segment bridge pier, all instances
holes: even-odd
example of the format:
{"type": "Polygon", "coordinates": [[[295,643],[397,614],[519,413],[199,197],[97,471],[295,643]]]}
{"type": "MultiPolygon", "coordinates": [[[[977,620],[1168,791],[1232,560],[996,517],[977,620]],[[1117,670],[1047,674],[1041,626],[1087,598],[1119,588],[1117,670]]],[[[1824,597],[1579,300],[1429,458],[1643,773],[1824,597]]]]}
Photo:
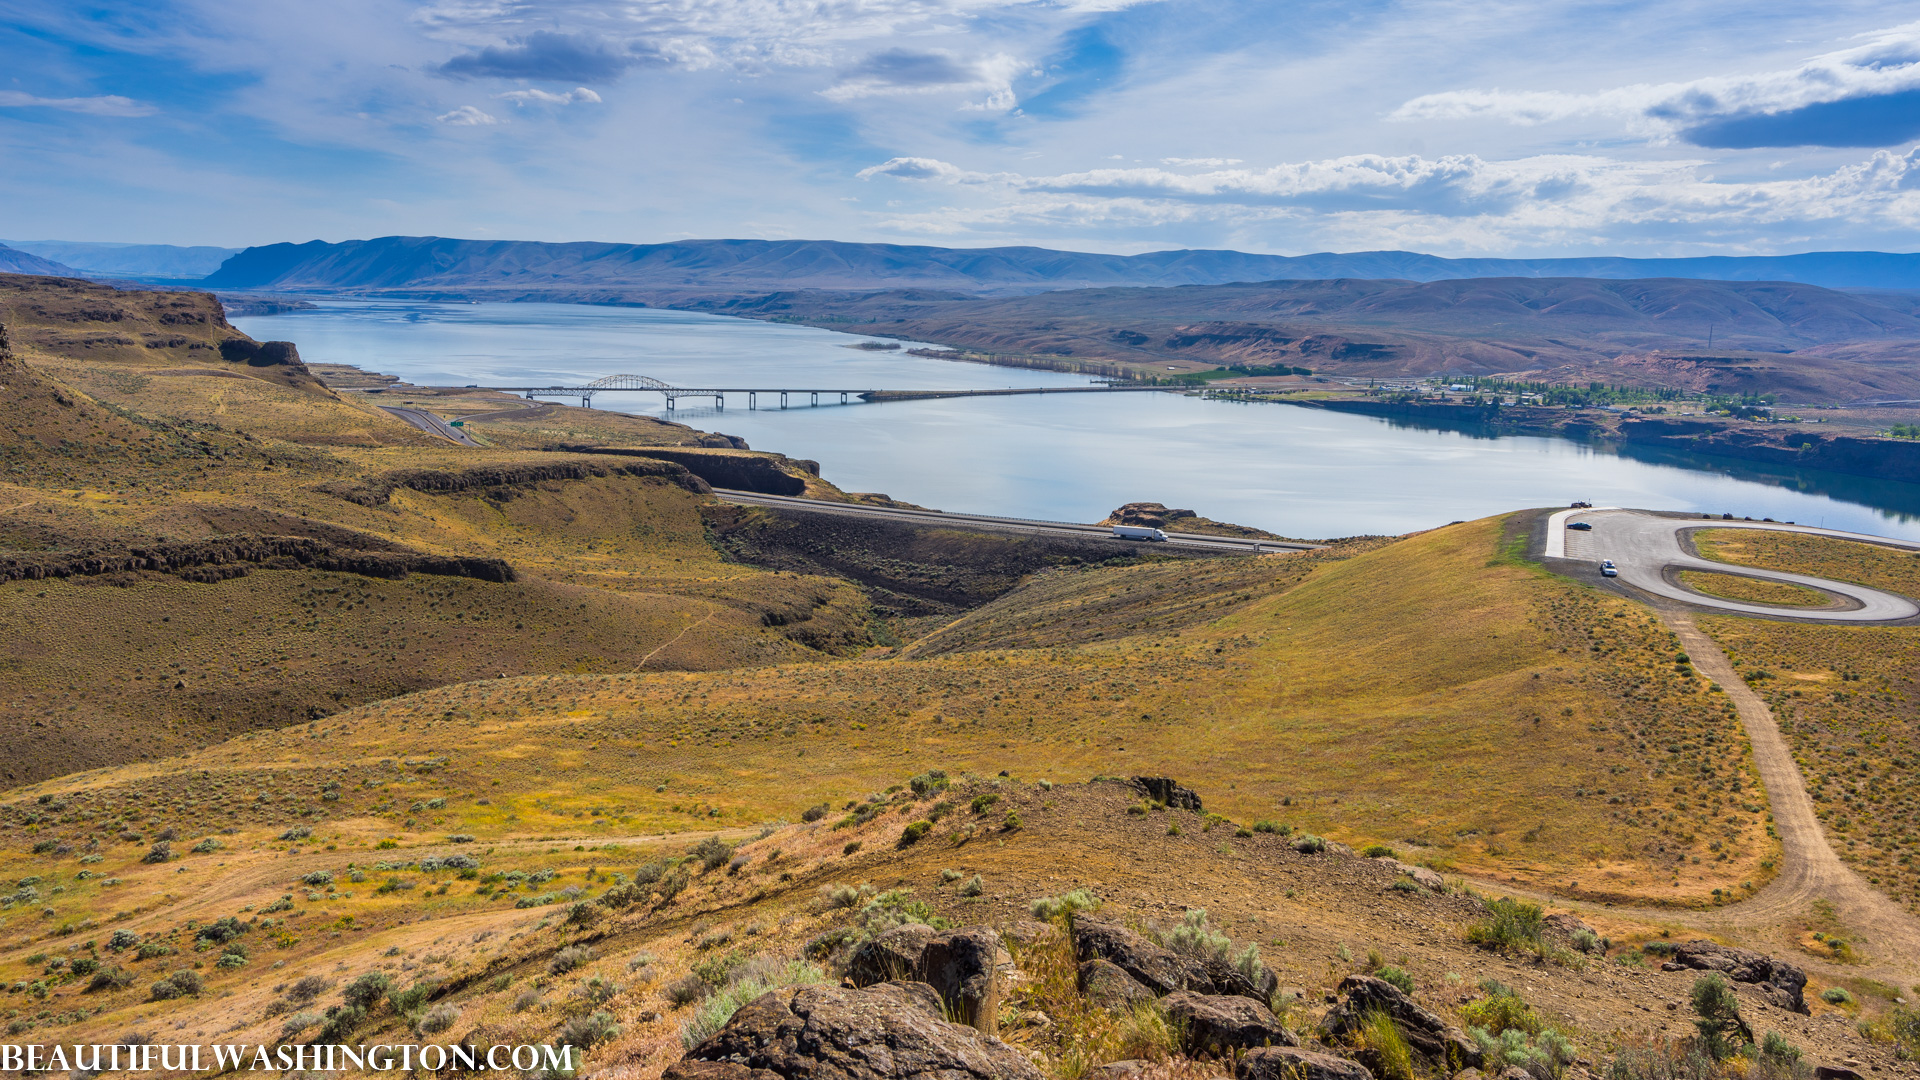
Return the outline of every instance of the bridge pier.
{"type": "Polygon", "coordinates": [[[748,395],[748,407],[751,411],[757,409],[757,393],[749,390],[748,395]]]}
{"type": "Polygon", "coordinates": [[[715,393],[715,405],[716,411],[724,411],[725,405],[724,394],[715,393]]]}
{"type": "Polygon", "coordinates": [[[783,390],[779,392],[780,409],[784,410],[788,407],[787,392],[783,390]]]}
{"type": "Polygon", "coordinates": [[[841,404],[847,404],[849,400],[849,396],[847,392],[841,392],[839,396],[841,404]]]}
{"type": "Polygon", "coordinates": [[[816,407],[818,404],[818,391],[814,392],[810,392],[810,405],[816,407]]]}

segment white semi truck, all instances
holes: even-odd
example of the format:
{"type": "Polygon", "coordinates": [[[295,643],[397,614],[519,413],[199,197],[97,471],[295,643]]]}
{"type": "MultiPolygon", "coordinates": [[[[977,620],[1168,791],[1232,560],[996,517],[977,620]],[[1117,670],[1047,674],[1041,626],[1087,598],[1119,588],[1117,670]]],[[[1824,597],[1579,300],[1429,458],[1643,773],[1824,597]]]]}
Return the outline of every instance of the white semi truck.
{"type": "Polygon", "coordinates": [[[1168,537],[1164,531],[1157,528],[1116,525],[1112,527],[1113,536],[1118,539],[1148,541],[1166,541],[1168,537]]]}

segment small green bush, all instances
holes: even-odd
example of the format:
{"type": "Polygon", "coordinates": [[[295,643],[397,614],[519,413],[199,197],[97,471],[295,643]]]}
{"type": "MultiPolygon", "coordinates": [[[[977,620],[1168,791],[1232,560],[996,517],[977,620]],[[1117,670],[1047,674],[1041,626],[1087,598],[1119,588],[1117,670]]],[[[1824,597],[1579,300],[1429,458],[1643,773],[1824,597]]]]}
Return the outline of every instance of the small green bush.
{"type": "Polygon", "coordinates": [[[989,792],[977,795],[971,800],[970,809],[975,815],[982,815],[1001,799],[998,793],[989,792]]]}
{"type": "Polygon", "coordinates": [[[1382,979],[1410,996],[1414,991],[1414,982],[1411,976],[1402,969],[1396,966],[1389,965],[1381,968],[1374,972],[1375,977],[1382,979]]]}
{"type": "Polygon", "coordinates": [[[1030,911],[1034,918],[1048,922],[1070,917],[1079,911],[1097,911],[1102,905],[1101,899],[1082,887],[1057,897],[1035,899],[1030,906],[1030,911]]]}
{"type": "Polygon", "coordinates": [[[1292,830],[1291,826],[1268,819],[1257,820],[1252,827],[1253,832],[1284,836],[1289,835],[1292,830]]]}
{"type": "Polygon", "coordinates": [[[558,975],[567,973],[592,961],[595,957],[594,951],[588,946],[568,946],[557,951],[549,960],[548,969],[550,974],[558,975]]]}
{"type": "Polygon", "coordinates": [[[1310,834],[1303,834],[1293,840],[1291,845],[1295,851],[1304,854],[1313,854],[1324,853],[1327,849],[1326,841],[1321,837],[1310,834]]]}
{"type": "Polygon", "coordinates": [[[1540,906],[1511,898],[1500,898],[1484,901],[1486,916],[1470,924],[1467,930],[1467,941],[1492,950],[1524,949],[1540,950],[1544,911],[1540,906]]]}
{"type": "Polygon", "coordinates": [[[961,885],[958,891],[962,897],[979,897],[984,891],[983,881],[980,875],[975,875],[961,885]]]}
{"type": "Polygon", "coordinates": [[[913,845],[926,836],[932,827],[932,822],[923,819],[912,822],[905,827],[898,841],[898,846],[903,848],[913,845]]]}
{"type": "Polygon", "coordinates": [[[1754,1041],[1751,1029],[1740,1015],[1738,999],[1725,977],[1716,971],[1695,980],[1690,997],[1696,1017],[1694,1024],[1700,1035],[1701,1045],[1714,1060],[1723,1061],[1738,1053],[1742,1047],[1754,1041]]]}
{"type": "Polygon", "coordinates": [[[1361,851],[1361,855],[1368,858],[1397,858],[1398,854],[1396,850],[1388,846],[1380,844],[1374,844],[1368,846],[1361,851]]]}
{"type": "Polygon", "coordinates": [[[1831,1005],[1850,1005],[1856,1001],[1850,992],[1840,987],[1830,987],[1820,993],[1821,1000],[1831,1005]]]}
{"type": "Polygon", "coordinates": [[[376,971],[364,974],[351,981],[342,991],[342,998],[349,1005],[358,1007],[364,1010],[385,997],[392,987],[392,978],[385,973],[376,971]]]}

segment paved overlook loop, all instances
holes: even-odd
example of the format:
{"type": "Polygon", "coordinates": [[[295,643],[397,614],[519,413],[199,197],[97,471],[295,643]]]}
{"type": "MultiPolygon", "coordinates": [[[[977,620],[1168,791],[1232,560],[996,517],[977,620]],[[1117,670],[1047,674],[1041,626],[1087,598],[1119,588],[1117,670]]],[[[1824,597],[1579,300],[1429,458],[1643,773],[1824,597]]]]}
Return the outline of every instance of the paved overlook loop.
{"type": "Polygon", "coordinates": [[[1703,912],[1616,908],[1616,913],[1679,921],[1707,931],[1766,937],[1772,950],[1789,950],[1797,945],[1785,928],[1811,912],[1814,901],[1827,900],[1843,924],[1858,935],[1869,959],[1865,965],[1843,970],[1823,962],[1813,965],[1834,978],[1869,975],[1903,986],[1920,974],[1920,922],[1840,860],[1823,829],[1797,762],[1765,699],[1748,686],[1713,639],[1695,624],[1695,613],[1716,613],[1856,625],[1906,621],[1920,614],[1920,606],[1908,598],[1854,584],[1706,560],[1691,552],[1687,534],[1698,529],[1737,528],[1797,532],[1920,552],[1920,543],[1794,524],[1698,518],[1610,508],[1562,510],[1549,516],[1543,554],[1550,564],[1580,563],[1589,573],[1602,557],[1616,562],[1620,581],[1640,592],[1677,636],[1698,671],[1718,685],[1733,703],[1749,740],[1782,848],[1782,868],[1772,881],[1749,900],[1703,912]],[[1678,583],[1677,573],[1691,568],[1800,585],[1833,597],[1827,608],[1793,608],[1741,603],[1703,594],[1678,583]],[[1593,524],[1592,532],[1567,530],[1574,520],[1593,524]]]}

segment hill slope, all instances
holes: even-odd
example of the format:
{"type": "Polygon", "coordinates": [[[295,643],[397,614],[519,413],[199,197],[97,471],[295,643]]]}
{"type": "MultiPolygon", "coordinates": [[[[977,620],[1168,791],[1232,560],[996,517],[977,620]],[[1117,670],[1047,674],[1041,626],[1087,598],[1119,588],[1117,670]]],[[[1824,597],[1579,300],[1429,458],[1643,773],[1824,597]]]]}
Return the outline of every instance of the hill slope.
{"type": "Polygon", "coordinates": [[[1772,257],[1719,257],[1688,259],[1449,259],[1403,251],[1277,256],[1228,251],[1182,250],[1127,256],[1021,247],[965,249],[826,241],[692,240],[661,244],[551,243],[396,236],[338,243],[275,244],[249,248],[228,259],[202,283],[208,288],[301,290],[480,290],[480,296],[515,290],[706,290],[945,288],[967,292],[1026,291],[1106,285],[1162,286],[1290,279],[1394,279],[1418,281],[1494,277],[1676,278],[1793,281],[1835,287],[1920,288],[1920,256],[1871,252],[1828,252],[1772,257]]]}
{"type": "Polygon", "coordinates": [[[81,272],[74,268],[28,252],[0,244],[0,273],[63,276],[76,276],[81,272]]]}

